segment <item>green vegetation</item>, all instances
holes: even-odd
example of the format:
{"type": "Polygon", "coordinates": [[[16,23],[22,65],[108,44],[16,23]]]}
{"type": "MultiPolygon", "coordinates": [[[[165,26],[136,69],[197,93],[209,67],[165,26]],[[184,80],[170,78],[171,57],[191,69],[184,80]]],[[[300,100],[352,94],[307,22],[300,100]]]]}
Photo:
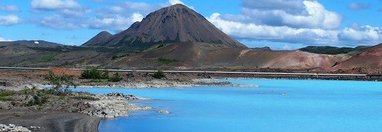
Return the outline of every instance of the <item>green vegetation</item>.
{"type": "Polygon", "coordinates": [[[118,74],[120,73],[114,73],[114,75],[108,79],[110,82],[118,82],[122,80],[123,78],[118,74]]]}
{"type": "Polygon", "coordinates": [[[52,91],[48,90],[38,90],[35,88],[31,88],[33,89],[25,89],[21,91],[12,91],[0,90],[0,101],[20,101],[20,99],[21,99],[22,103],[21,104],[25,106],[29,106],[40,105],[40,106],[47,102],[49,93],[52,91]],[[23,98],[18,98],[15,96],[23,97],[23,98]]]}
{"type": "Polygon", "coordinates": [[[47,63],[55,61],[56,60],[55,56],[57,55],[51,54],[49,55],[48,55],[41,57],[40,61],[39,62],[47,63]]]}
{"type": "Polygon", "coordinates": [[[156,78],[157,79],[161,79],[166,77],[163,71],[161,70],[159,70],[153,74],[152,77],[156,78]]]}
{"type": "Polygon", "coordinates": [[[91,79],[96,80],[107,79],[109,78],[109,74],[108,71],[103,71],[97,70],[99,69],[95,67],[92,67],[88,68],[84,71],[81,74],[81,78],[84,79],[91,79]]]}
{"type": "Polygon", "coordinates": [[[81,100],[86,100],[95,101],[100,99],[90,96],[87,96],[83,95],[81,96],[76,96],[71,98],[81,100]]]}
{"type": "Polygon", "coordinates": [[[68,91],[68,88],[71,86],[75,86],[75,84],[71,81],[73,80],[73,76],[69,75],[56,75],[52,72],[50,71],[48,75],[44,78],[52,85],[53,85],[52,92],[57,93],[55,94],[60,94],[60,93],[68,91]]]}
{"type": "Polygon", "coordinates": [[[0,91],[0,101],[10,101],[11,100],[10,97],[11,96],[15,94],[15,92],[11,91],[0,91]]]}
{"type": "Polygon", "coordinates": [[[38,90],[35,88],[31,88],[33,89],[27,89],[23,90],[23,93],[29,96],[26,96],[27,101],[28,100],[25,104],[27,106],[31,106],[38,105],[40,106],[46,103],[47,101],[48,103],[48,97],[50,93],[51,95],[51,90],[38,90]]]}
{"type": "Polygon", "coordinates": [[[116,55],[112,56],[112,60],[116,60],[130,55],[128,54],[124,55],[116,55]]]}
{"type": "Polygon", "coordinates": [[[312,53],[323,54],[328,54],[332,55],[341,54],[346,54],[355,51],[362,50],[367,48],[369,47],[364,46],[354,47],[356,48],[344,47],[340,48],[336,47],[326,46],[310,46],[303,48],[299,49],[299,50],[312,53]]]}
{"type": "Polygon", "coordinates": [[[92,68],[87,68],[86,70],[81,73],[81,79],[92,79],[92,81],[96,81],[97,83],[97,81],[106,80],[112,82],[118,82],[122,80],[123,79],[121,75],[118,73],[114,73],[112,77],[109,76],[109,72],[105,70],[106,71],[102,71],[94,67],[90,67],[92,68]]]}
{"type": "Polygon", "coordinates": [[[178,62],[178,60],[173,59],[169,59],[160,57],[158,60],[159,63],[162,64],[166,65],[178,62]]]}

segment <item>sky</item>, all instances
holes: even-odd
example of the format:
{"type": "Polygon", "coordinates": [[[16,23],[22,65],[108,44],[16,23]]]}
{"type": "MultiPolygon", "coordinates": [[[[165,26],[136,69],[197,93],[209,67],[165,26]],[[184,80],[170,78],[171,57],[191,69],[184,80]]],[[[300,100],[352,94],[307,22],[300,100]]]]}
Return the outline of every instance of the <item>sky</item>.
{"type": "Polygon", "coordinates": [[[108,31],[114,34],[127,29],[133,23],[137,21],[141,21],[147,14],[158,9],[175,4],[184,4],[200,13],[221,30],[249,47],[263,47],[267,46],[273,49],[290,50],[312,45],[317,46],[327,46],[350,47],[369,45],[374,45],[382,43],[382,0],[0,0],[0,41],[27,40],[45,40],[70,45],[81,45],[101,31],[108,31]]]}

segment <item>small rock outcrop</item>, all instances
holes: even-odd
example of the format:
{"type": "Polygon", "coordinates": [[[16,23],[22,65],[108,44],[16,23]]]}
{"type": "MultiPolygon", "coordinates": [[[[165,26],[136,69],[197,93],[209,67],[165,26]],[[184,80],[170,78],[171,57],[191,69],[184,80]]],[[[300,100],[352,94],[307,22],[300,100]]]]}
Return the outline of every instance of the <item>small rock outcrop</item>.
{"type": "Polygon", "coordinates": [[[113,118],[121,116],[127,116],[129,112],[134,111],[144,110],[148,110],[152,108],[150,107],[141,107],[134,104],[128,103],[128,100],[135,100],[139,99],[139,98],[132,95],[126,95],[118,93],[110,93],[112,94],[102,95],[96,95],[95,97],[99,99],[100,100],[95,101],[91,101],[87,103],[91,106],[90,107],[80,112],[87,114],[91,116],[96,116],[106,118],[113,118]]]}

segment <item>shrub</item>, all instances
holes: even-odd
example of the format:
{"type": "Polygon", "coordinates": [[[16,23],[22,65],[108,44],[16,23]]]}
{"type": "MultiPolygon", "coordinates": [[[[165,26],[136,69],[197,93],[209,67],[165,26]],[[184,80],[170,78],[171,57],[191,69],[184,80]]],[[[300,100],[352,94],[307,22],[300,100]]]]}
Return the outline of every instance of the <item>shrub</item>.
{"type": "Polygon", "coordinates": [[[109,77],[108,81],[113,82],[118,82],[122,80],[123,78],[118,74],[120,73],[115,72],[117,73],[113,73],[115,74],[110,78],[109,77]]]}
{"type": "Polygon", "coordinates": [[[90,67],[92,68],[87,68],[86,70],[81,73],[81,78],[84,79],[107,79],[109,78],[108,71],[103,71],[103,72],[99,70],[95,67],[90,67]]]}
{"type": "Polygon", "coordinates": [[[52,85],[54,86],[52,87],[54,88],[50,89],[54,91],[52,92],[59,93],[67,91],[67,87],[68,88],[71,86],[75,86],[75,84],[71,81],[73,80],[73,76],[69,75],[56,75],[52,72],[50,71],[48,75],[44,78],[52,85]]]}
{"type": "Polygon", "coordinates": [[[152,77],[156,78],[157,79],[161,79],[166,77],[162,70],[159,70],[153,74],[152,77]]]}
{"type": "Polygon", "coordinates": [[[160,57],[158,60],[159,63],[162,64],[166,65],[178,62],[178,60],[173,59],[169,59],[160,57]]]}

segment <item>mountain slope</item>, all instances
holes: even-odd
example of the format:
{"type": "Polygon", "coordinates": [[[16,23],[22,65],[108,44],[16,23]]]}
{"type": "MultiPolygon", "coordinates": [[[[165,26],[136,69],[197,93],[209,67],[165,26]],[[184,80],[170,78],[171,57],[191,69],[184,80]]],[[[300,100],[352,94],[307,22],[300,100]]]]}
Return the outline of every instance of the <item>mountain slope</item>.
{"type": "Polygon", "coordinates": [[[378,44],[380,45],[375,46],[355,55],[354,55],[349,59],[345,61],[341,62],[334,67],[332,67],[336,70],[356,70],[352,72],[356,72],[368,73],[372,72],[381,71],[382,69],[382,44],[378,44]]]}
{"type": "Polygon", "coordinates": [[[311,52],[309,53],[325,54],[329,54],[333,55],[340,54],[346,54],[354,52],[359,52],[370,47],[366,46],[359,46],[354,48],[348,47],[341,47],[323,46],[308,46],[300,49],[299,49],[300,51],[311,52]]]}
{"type": "Polygon", "coordinates": [[[154,45],[163,43],[184,42],[196,42],[209,43],[219,47],[246,48],[243,44],[231,38],[217,28],[201,15],[189,8],[181,4],[177,4],[169,7],[163,8],[150,14],[144,18],[141,22],[137,22],[133,24],[130,28],[111,37],[107,43],[95,42],[86,45],[98,46],[125,47],[130,47],[134,49],[145,49],[154,45]]]}
{"type": "Polygon", "coordinates": [[[346,60],[349,56],[339,55],[326,55],[316,54],[298,51],[277,51],[254,49],[226,48],[212,46],[207,43],[201,43],[183,42],[181,43],[175,43],[170,45],[128,56],[125,57],[113,63],[108,64],[108,66],[137,69],[155,69],[161,67],[167,67],[171,69],[176,68],[196,69],[217,68],[255,69],[261,68],[284,69],[310,69],[324,67],[331,67],[337,62],[346,60]],[[169,64],[161,62],[163,60],[168,60],[169,64]]]}
{"type": "Polygon", "coordinates": [[[109,41],[109,40],[113,35],[106,31],[103,31],[99,33],[94,37],[92,38],[88,41],[83,44],[83,46],[94,46],[101,45],[109,41]]]}

